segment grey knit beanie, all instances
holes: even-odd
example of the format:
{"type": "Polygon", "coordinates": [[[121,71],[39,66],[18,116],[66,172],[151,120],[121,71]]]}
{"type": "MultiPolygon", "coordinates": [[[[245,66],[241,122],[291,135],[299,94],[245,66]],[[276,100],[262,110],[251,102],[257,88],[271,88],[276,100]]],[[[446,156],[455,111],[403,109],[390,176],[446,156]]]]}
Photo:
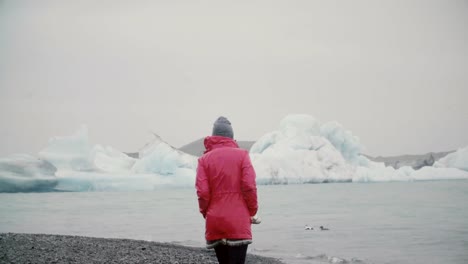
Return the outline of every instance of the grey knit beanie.
{"type": "Polygon", "coordinates": [[[222,116],[220,116],[215,122],[213,126],[213,130],[212,135],[215,136],[221,136],[231,138],[233,139],[234,136],[230,121],[226,118],[222,116]]]}

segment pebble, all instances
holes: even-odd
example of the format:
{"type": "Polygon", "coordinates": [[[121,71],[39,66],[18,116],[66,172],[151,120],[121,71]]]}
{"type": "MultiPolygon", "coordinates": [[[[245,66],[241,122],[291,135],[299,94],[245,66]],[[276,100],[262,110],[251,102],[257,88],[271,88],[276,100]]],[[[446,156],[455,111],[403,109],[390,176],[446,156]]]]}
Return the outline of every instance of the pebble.
{"type": "MultiPolygon", "coordinates": [[[[176,245],[168,243],[163,243],[125,239],[114,239],[96,238],[76,236],[62,236],[56,235],[34,234],[0,233],[0,263],[55,263],[59,264],[70,263],[172,263],[182,264],[189,263],[197,263],[218,264],[214,250],[176,245]]],[[[247,254],[246,264],[284,264],[280,260],[249,254],[247,254]]]]}

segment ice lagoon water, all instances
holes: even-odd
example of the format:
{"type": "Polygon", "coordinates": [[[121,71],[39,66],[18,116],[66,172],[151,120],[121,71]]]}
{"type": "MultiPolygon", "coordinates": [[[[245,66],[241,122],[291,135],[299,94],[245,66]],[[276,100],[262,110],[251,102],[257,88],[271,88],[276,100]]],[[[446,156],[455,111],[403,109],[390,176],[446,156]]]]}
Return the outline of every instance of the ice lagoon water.
{"type": "MultiPolygon", "coordinates": [[[[287,263],[390,263],[394,264],[443,263],[468,263],[468,181],[431,181],[427,182],[401,182],[362,184],[356,183],[301,185],[258,186],[262,224],[253,226],[254,242],[249,248],[250,253],[280,258],[287,263]],[[306,224],[317,228],[321,225],[328,227],[330,231],[304,230],[306,224]]],[[[109,192],[0,194],[0,232],[43,233],[138,239],[177,243],[190,246],[204,246],[204,222],[198,211],[194,189],[158,189],[151,192],[109,192]]]]}

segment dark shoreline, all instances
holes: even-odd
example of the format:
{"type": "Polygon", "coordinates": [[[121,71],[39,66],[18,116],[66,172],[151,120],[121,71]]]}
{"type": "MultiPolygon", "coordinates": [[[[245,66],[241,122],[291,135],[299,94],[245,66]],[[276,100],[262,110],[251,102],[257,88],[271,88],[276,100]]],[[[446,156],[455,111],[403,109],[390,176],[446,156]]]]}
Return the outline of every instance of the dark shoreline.
{"type": "MultiPolygon", "coordinates": [[[[0,263],[118,263],[176,263],[180,264],[185,263],[217,263],[216,257],[214,251],[203,248],[190,247],[166,243],[153,242],[140,240],[122,239],[100,238],[78,236],[35,234],[5,233],[0,233],[0,263]]],[[[271,258],[248,254],[246,263],[271,264],[284,264],[279,260],[271,258]]]]}

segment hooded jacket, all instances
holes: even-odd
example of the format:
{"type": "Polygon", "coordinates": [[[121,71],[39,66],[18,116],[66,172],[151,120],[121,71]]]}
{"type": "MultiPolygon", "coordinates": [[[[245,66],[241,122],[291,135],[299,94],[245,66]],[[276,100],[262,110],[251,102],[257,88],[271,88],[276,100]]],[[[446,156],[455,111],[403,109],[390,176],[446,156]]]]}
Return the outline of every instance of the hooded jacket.
{"type": "Polygon", "coordinates": [[[211,241],[221,239],[252,239],[251,226],[251,222],[250,217],[255,215],[258,209],[256,184],[255,180],[256,176],[247,151],[239,148],[236,142],[231,138],[219,136],[210,136],[205,138],[204,142],[206,150],[203,156],[199,158],[198,163],[196,179],[196,187],[200,212],[206,220],[206,228],[205,237],[207,241],[211,241]]]}

